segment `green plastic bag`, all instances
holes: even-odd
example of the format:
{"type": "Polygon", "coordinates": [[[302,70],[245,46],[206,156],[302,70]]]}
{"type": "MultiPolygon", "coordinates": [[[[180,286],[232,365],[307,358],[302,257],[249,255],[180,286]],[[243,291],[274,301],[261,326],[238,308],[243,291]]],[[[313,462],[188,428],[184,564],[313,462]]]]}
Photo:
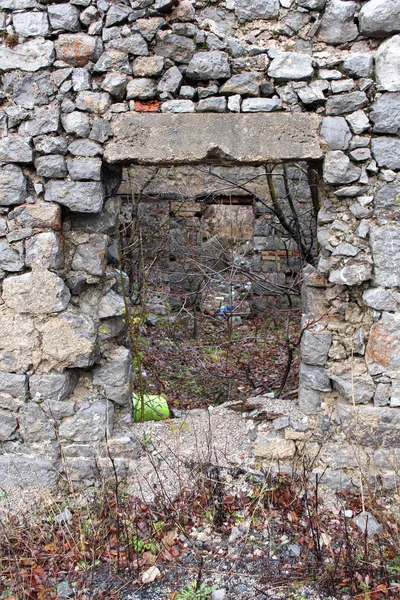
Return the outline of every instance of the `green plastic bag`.
{"type": "MultiPolygon", "coordinates": [[[[161,395],[144,394],[144,408],[143,421],[149,421],[153,420],[156,421],[166,419],[170,417],[170,412],[167,400],[165,396],[161,395]]],[[[140,395],[134,392],[132,396],[133,406],[134,422],[142,422],[142,405],[140,395]]]]}

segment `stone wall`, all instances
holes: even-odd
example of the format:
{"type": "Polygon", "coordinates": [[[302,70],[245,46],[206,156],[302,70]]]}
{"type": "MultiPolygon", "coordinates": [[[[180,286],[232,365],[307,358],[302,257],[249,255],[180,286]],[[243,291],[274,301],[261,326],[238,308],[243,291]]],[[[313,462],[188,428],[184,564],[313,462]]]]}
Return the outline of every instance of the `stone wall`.
{"type": "MultiPolygon", "coordinates": [[[[319,269],[305,269],[303,357],[299,402],[306,423],[299,431],[288,425],[282,432],[292,449],[307,441],[329,440],[319,457],[321,468],[327,466],[333,483],[347,486],[347,469],[366,463],[391,486],[400,460],[400,379],[398,295],[400,246],[397,210],[400,187],[400,19],[398,0],[349,1],[345,0],[75,0],[51,3],[47,0],[0,0],[0,101],[0,259],[1,263],[0,350],[0,479],[5,487],[9,481],[30,482],[54,483],[62,464],[68,464],[72,478],[90,482],[103,459],[94,457],[107,429],[110,446],[122,470],[138,450],[133,438],[115,436],[120,421],[129,421],[129,352],[117,340],[124,327],[124,312],[113,235],[118,207],[114,194],[119,184],[121,161],[172,164],[179,140],[191,140],[192,146],[183,163],[225,157],[238,164],[260,164],[266,159],[319,159],[323,154],[315,133],[320,121],[325,150],[323,173],[326,193],[319,214],[319,269]],[[173,135],[163,137],[163,127],[175,127],[173,135]],[[354,458],[353,438],[362,451],[354,458]]],[[[264,442],[274,448],[279,434],[270,434],[264,442]]]]}

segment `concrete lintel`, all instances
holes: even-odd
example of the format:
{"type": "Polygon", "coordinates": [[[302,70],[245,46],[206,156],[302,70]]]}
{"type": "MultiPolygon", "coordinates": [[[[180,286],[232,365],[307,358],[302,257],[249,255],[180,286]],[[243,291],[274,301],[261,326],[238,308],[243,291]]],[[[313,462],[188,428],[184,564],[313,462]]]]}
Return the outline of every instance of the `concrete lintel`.
{"type": "Polygon", "coordinates": [[[219,161],[235,165],[246,164],[256,165],[275,161],[298,160],[317,160],[323,158],[324,154],[322,141],[319,135],[321,120],[319,116],[306,113],[292,113],[220,114],[216,113],[198,114],[159,114],[127,112],[116,116],[112,122],[113,138],[106,144],[104,158],[109,163],[155,165],[197,164],[207,162],[219,161]]]}

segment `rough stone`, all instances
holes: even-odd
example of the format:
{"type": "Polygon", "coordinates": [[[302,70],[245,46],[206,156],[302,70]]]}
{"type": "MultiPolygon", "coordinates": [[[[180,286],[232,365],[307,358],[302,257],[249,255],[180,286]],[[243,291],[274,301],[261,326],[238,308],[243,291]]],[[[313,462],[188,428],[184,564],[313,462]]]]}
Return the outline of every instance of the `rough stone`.
{"type": "Polygon", "coordinates": [[[48,7],[48,14],[51,25],[53,29],[62,31],[75,32],[79,31],[79,11],[74,5],[67,3],[61,4],[53,4],[48,7]]]}
{"type": "Polygon", "coordinates": [[[93,373],[93,384],[101,386],[107,398],[120,405],[128,405],[130,401],[131,389],[131,364],[132,358],[128,348],[120,347],[114,349],[111,354],[107,357],[107,362],[103,365],[96,368],[93,373]]]}
{"type": "Polygon", "coordinates": [[[324,164],[324,180],[328,183],[337,185],[350,183],[358,180],[361,173],[360,169],[351,163],[350,160],[346,154],[339,150],[335,150],[327,152],[324,164]]]}
{"type": "Polygon", "coordinates": [[[274,98],[247,98],[243,100],[241,108],[243,113],[253,113],[272,112],[278,110],[283,106],[281,100],[274,98]]]}
{"type": "Polygon", "coordinates": [[[19,36],[26,37],[30,37],[45,36],[49,34],[49,25],[47,15],[45,12],[23,12],[13,14],[13,24],[16,32],[19,36]]]}
{"type": "Polygon", "coordinates": [[[329,277],[329,282],[341,285],[347,285],[349,286],[358,285],[364,281],[368,281],[372,276],[372,266],[368,263],[354,262],[350,259],[345,262],[344,266],[331,270],[329,277]]]}
{"type": "Polygon", "coordinates": [[[328,353],[332,340],[332,333],[324,331],[320,332],[316,331],[306,330],[303,333],[301,340],[301,344],[302,360],[309,365],[324,366],[328,357],[328,353]]]}
{"type": "Polygon", "coordinates": [[[147,78],[137,78],[130,81],[127,86],[127,99],[149,100],[155,97],[157,89],[154,80],[147,78]]]}
{"type": "Polygon", "coordinates": [[[87,180],[91,180],[100,181],[101,177],[101,173],[102,161],[100,158],[82,157],[80,158],[75,158],[67,159],[68,171],[70,176],[72,180],[76,180],[80,181],[87,180]]]}
{"type": "Polygon", "coordinates": [[[35,266],[41,266],[46,269],[61,269],[64,265],[64,260],[63,241],[60,234],[52,231],[40,233],[28,239],[25,244],[25,264],[30,267],[35,266]]]}
{"type": "Polygon", "coordinates": [[[74,111],[67,114],[63,114],[61,117],[61,122],[63,127],[67,133],[70,133],[79,137],[87,137],[90,132],[90,117],[86,114],[78,111],[74,111]]]}
{"type": "Polygon", "coordinates": [[[18,251],[13,248],[4,240],[0,240],[0,257],[1,267],[4,271],[9,272],[14,272],[22,270],[24,266],[24,262],[21,256],[18,251]]]}
{"type": "Polygon", "coordinates": [[[72,263],[72,268],[77,271],[83,271],[95,276],[100,276],[104,274],[105,266],[105,262],[108,243],[108,238],[106,235],[98,234],[92,234],[88,242],[80,244],[76,248],[72,263]]]}
{"type": "Polygon", "coordinates": [[[400,9],[397,0],[371,0],[362,6],[359,16],[360,32],[364,35],[370,37],[385,37],[390,34],[395,33],[400,31],[400,9]]]}
{"type": "Polygon", "coordinates": [[[385,137],[381,137],[377,138],[374,138],[371,143],[371,148],[372,154],[379,167],[385,167],[389,169],[400,169],[400,139],[385,137]]]}
{"type": "Polygon", "coordinates": [[[52,420],[48,419],[46,415],[40,406],[32,401],[24,405],[20,410],[18,414],[18,419],[21,435],[25,442],[40,442],[44,440],[55,440],[56,436],[52,420]]]}
{"type": "Polygon", "coordinates": [[[162,72],[164,67],[164,58],[159,56],[142,56],[134,59],[132,63],[132,72],[135,77],[155,77],[159,76],[162,72]]]}
{"type": "Polygon", "coordinates": [[[14,165],[6,165],[4,166],[0,166],[0,206],[10,206],[23,203],[28,195],[27,190],[27,186],[25,177],[21,169],[14,165]]]}
{"type": "Polygon", "coordinates": [[[319,11],[325,8],[325,7],[327,0],[296,0],[298,6],[309,9],[310,10],[317,10],[319,11]]]}
{"type": "Polygon", "coordinates": [[[96,361],[98,357],[97,336],[96,328],[93,321],[90,317],[74,313],[69,311],[49,319],[40,325],[40,329],[42,334],[42,342],[43,356],[50,364],[58,369],[63,368],[85,368],[93,365],[96,361]]]}
{"type": "Polygon", "coordinates": [[[68,145],[68,149],[71,154],[75,156],[94,156],[103,154],[102,146],[94,141],[87,139],[81,139],[73,142],[68,145]]]}
{"type": "Polygon", "coordinates": [[[353,521],[359,528],[363,533],[366,533],[367,537],[373,537],[383,531],[383,527],[378,523],[371,513],[367,512],[362,512],[353,519],[353,521]]]}
{"type": "Polygon", "coordinates": [[[8,411],[0,410],[0,442],[4,442],[12,439],[14,433],[18,426],[17,419],[8,411]]]}
{"type": "Polygon", "coordinates": [[[73,391],[77,382],[77,378],[74,372],[68,371],[64,372],[52,372],[48,374],[38,374],[32,375],[29,379],[29,386],[31,395],[33,400],[40,402],[44,400],[57,401],[62,401],[69,397],[73,391]]]}
{"type": "Polygon", "coordinates": [[[50,67],[54,59],[54,45],[52,41],[39,37],[18,45],[13,48],[4,45],[0,47],[0,71],[7,71],[19,69],[22,71],[35,72],[40,69],[50,67]]]}
{"type": "Polygon", "coordinates": [[[220,93],[225,94],[238,94],[246,96],[256,97],[260,95],[260,77],[255,73],[241,73],[232,77],[227,81],[223,85],[220,89],[220,93]]]}
{"type": "Polygon", "coordinates": [[[375,288],[370,288],[363,292],[363,300],[366,305],[377,310],[387,311],[391,312],[395,312],[398,306],[397,301],[392,291],[388,289],[381,287],[375,288]]]}
{"type": "Polygon", "coordinates": [[[10,135],[0,140],[0,163],[28,163],[32,162],[33,158],[32,148],[30,146],[23,138],[15,135],[10,135]]]}
{"type": "Polygon", "coordinates": [[[368,105],[368,99],[365,92],[359,91],[349,93],[331,96],[327,99],[326,110],[327,115],[334,116],[353,112],[368,105]]]}
{"type": "Polygon", "coordinates": [[[27,379],[26,375],[24,375],[13,373],[0,372],[0,393],[9,395],[13,397],[18,398],[25,399],[27,395],[28,391],[28,386],[27,379]]]}
{"type": "Polygon", "coordinates": [[[0,457],[0,479],[4,489],[20,487],[26,488],[40,486],[44,489],[52,489],[58,480],[58,471],[50,458],[37,455],[32,455],[2,454],[0,457]]]}
{"type": "Polygon", "coordinates": [[[154,48],[154,52],[158,55],[171,59],[178,63],[189,63],[195,51],[196,47],[195,43],[192,39],[182,36],[174,34],[169,31],[161,31],[157,33],[157,42],[154,48]]]}
{"type": "Polygon", "coordinates": [[[219,112],[221,113],[226,112],[227,102],[226,98],[222,97],[211,97],[200,100],[198,103],[196,110],[199,112],[219,112]]]}
{"type": "Polygon", "coordinates": [[[80,182],[58,181],[51,180],[45,186],[45,201],[50,202],[56,202],[62,205],[67,206],[70,210],[80,212],[89,212],[96,213],[102,210],[104,198],[104,190],[102,184],[98,182],[80,182]]]}
{"type": "Polygon", "coordinates": [[[372,54],[366,53],[352,53],[347,56],[343,62],[343,68],[346,73],[352,77],[357,78],[365,78],[370,77],[373,70],[373,58],[372,54]]]}
{"type": "Polygon", "coordinates": [[[333,387],[338,390],[345,400],[349,402],[349,403],[364,404],[368,403],[373,398],[375,391],[375,386],[372,378],[369,374],[359,375],[355,375],[350,372],[340,375],[330,373],[330,377],[333,382],[333,387]]]}
{"type": "Polygon", "coordinates": [[[161,112],[166,113],[191,113],[195,111],[195,105],[193,101],[189,100],[169,100],[171,101],[164,102],[161,106],[161,112]]]}
{"type": "Polygon", "coordinates": [[[197,52],[190,61],[185,75],[190,79],[197,81],[228,78],[231,76],[231,72],[229,62],[229,58],[227,53],[222,51],[211,51],[207,52],[197,52]]]}
{"type": "Polygon", "coordinates": [[[256,441],[254,452],[255,457],[270,460],[283,460],[292,458],[294,456],[296,449],[295,443],[293,441],[267,435],[263,434],[259,434],[256,441]]]}
{"type": "Polygon", "coordinates": [[[34,142],[35,150],[42,154],[66,154],[68,149],[68,144],[66,139],[60,136],[59,137],[47,136],[40,136],[35,138],[34,142]]]}
{"type": "Polygon", "coordinates": [[[380,46],[375,55],[375,66],[376,80],[382,90],[393,92],[400,91],[400,35],[396,35],[383,42],[380,46]]]}
{"type": "Polygon", "coordinates": [[[175,65],[166,71],[161,79],[158,83],[157,88],[159,92],[170,93],[175,94],[178,90],[183,80],[183,77],[179,69],[175,65]]]}
{"type": "Polygon", "coordinates": [[[300,80],[309,79],[313,76],[314,70],[312,64],[312,59],[310,55],[291,52],[281,52],[273,59],[268,70],[268,75],[274,79],[283,80],[300,80]]]}
{"type": "Polygon", "coordinates": [[[257,19],[261,19],[268,20],[278,18],[280,5],[279,0],[235,0],[235,11],[240,21],[244,22],[247,21],[251,21],[257,19]]]}
{"type": "Polygon", "coordinates": [[[347,123],[344,117],[325,117],[322,122],[321,131],[322,136],[328,145],[330,150],[346,150],[350,143],[351,137],[351,133],[347,123]]]}
{"type": "Polygon", "coordinates": [[[329,44],[336,45],[354,40],[358,34],[358,28],[354,21],[354,17],[359,5],[355,2],[344,0],[329,0],[326,9],[322,18],[321,25],[319,31],[319,39],[329,44]]]}
{"type": "Polygon", "coordinates": [[[44,269],[36,269],[32,271],[21,275],[7,277],[3,284],[3,299],[7,307],[11,308],[20,313],[43,314],[55,312],[59,312],[65,309],[68,304],[70,297],[70,293],[62,279],[55,274],[44,269]]]}
{"type": "Polygon", "coordinates": [[[386,406],[390,404],[391,388],[391,384],[387,383],[378,383],[374,397],[374,406],[386,406]]]}
{"type": "Polygon", "coordinates": [[[144,164],[187,164],[204,162],[209,154],[213,152],[219,153],[237,163],[248,162],[261,164],[269,160],[320,158],[324,155],[319,142],[318,130],[320,123],[319,117],[305,114],[211,114],[162,115],[130,114],[117,115],[112,123],[114,139],[106,144],[105,157],[108,162],[132,161],[144,164]],[[242,140],[239,147],[237,143],[238,139],[242,140]],[[248,132],[244,138],[243,131],[248,132]]]}
{"type": "Polygon", "coordinates": [[[109,107],[111,103],[110,95],[106,92],[99,93],[88,91],[83,91],[78,93],[75,102],[76,102],[76,106],[79,110],[86,111],[90,113],[99,114],[103,114],[109,107]]]}
{"type": "Polygon", "coordinates": [[[111,4],[106,16],[106,21],[105,23],[106,27],[110,27],[114,25],[119,24],[127,20],[128,18],[133,12],[131,8],[119,2],[116,2],[111,4]]]}
{"type": "Polygon", "coordinates": [[[51,178],[62,178],[67,175],[67,171],[66,162],[64,157],[59,155],[49,155],[42,157],[38,157],[34,162],[37,174],[44,177],[51,178]]]}
{"type": "Polygon", "coordinates": [[[127,77],[125,74],[117,72],[108,73],[101,84],[101,88],[110,93],[115,98],[120,100],[124,98],[128,81],[127,77]]]}
{"type": "Polygon", "coordinates": [[[124,315],[126,311],[125,305],[123,297],[112,290],[111,290],[102,297],[99,306],[99,310],[98,317],[102,319],[124,315]]]}
{"type": "Polygon", "coordinates": [[[300,368],[300,383],[306,387],[310,389],[325,392],[331,390],[331,386],[329,377],[325,369],[318,366],[311,366],[302,362],[300,368]]]}
{"type": "Polygon", "coordinates": [[[370,129],[370,123],[368,118],[364,111],[358,110],[346,116],[346,119],[349,124],[351,129],[354,134],[360,134],[370,129]]]}
{"type": "Polygon", "coordinates": [[[52,204],[43,202],[39,202],[35,204],[27,204],[16,208],[9,214],[9,218],[15,219],[19,226],[37,228],[49,228],[55,230],[61,230],[61,207],[56,204],[52,204]]]}
{"type": "Polygon", "coordinates": [[[31,118],[21,124],[18,130],[18,133],[23,136],[30,137],[56,132],[59,126],[60,110],[58,106],[49,104],[48,106],[35,107],[31,118]]]}
{"type": "Polygon", "coordinates": [[[31,109],[37,106],[47,105],[55,91],[54,85],[52,82],[48,73],[39,72],[41,73],[29,73],[28,75],[24,75],[13,82],[12,90],[14,102],[20,106],[31,109]]]}
{"type": "Polygon", "coordinates": [[[400,135],[400,93],[385,93],[372,104],[372,109],[370,113],[370,118],[373,123],[373,129],[374,133],[383,133],[400,135]]]}
{"type": "Polygon", "coordinates": [[[384,312],[380,320],[372,326],[366,350],[366,358],[369,370],[372,374],[376,374],[390,370],[395,370],[400,368],[400,340],[399,333],[400,315],[387,312],[384,312]]]}
{"type": "Polygon", "coordinates": [[[78,33],[74,34],[62,34],[58,36],[55,46],[57,58],[75,67],[83,67],[90,61],[96,61],[99,57],[102,51],[102,44],[99,38],[82,33],[78,33]]]}
{"type": "Polygon", "coordinates": [[[82,407],[74,416],[66,419],[61,424],[59,430],[59,435],[61,439],[77,442],[90,442],[103,440],[112,435],[112,418],[114,410],[112,403],[104,400],[99,400],[90,405],[82,407]]]}

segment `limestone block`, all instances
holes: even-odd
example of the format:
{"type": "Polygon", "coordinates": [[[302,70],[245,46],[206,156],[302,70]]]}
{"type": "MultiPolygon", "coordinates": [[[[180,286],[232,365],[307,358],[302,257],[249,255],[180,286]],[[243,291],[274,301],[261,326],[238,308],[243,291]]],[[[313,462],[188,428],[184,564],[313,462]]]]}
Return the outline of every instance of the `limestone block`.
{"type": "Polygon", "coordinates": [[[343,266],[331,270],[329,277],[329,282],[341,285],[346,285],[350,286],[357,285],[372,278],[372,265],[368,262],[359,262],[349,259],[348,258],[343,266]]]}
{"type": "Polygon", "coordinates": [[[103,275],[105,270],[107,246],[108,246],[108,236],[100,234],[93,234],[90,237],[88,242],[80,244],[76,248],[72,263],[72,268],[76,271],[83,271],[92,275],[99,276],[103,275]]]}
{"type": "Polygon", "coordinates": [[[87,137],[90,132],[90,118],[87,114],[77,111],[73,111],[66,114],[61,115],[61,122],[64,129],[67,133],[71,133],[79,137],[87,137]]]}
{"type": "Polygon", "coordinates": [[[379,310],[391,312],[395,312],[397,310],[398,304],[397,300],[392,290],[381,287],[377,287],[375,288],[369,288],[363,292],[363,300],[367,306],[379,310]]]}
{"type": "Polygon", "coordinates": [[[35,160],[35,166],[37,174],[44,177],[53,178],[63,178],[67,175],[67,171],[66,164],[64,157],[59,155],[47,155],[49,156],[39,157],[35,160]]]}
{"type": "Polygon", "coordinates": [[[25,140],[18,136],[12,135],[7,136],[7,137],[0,139],[0,163],[10,163],[14,162],[19,163],[29,163],[33,161],[33,156],[32,149],[28,143],[25,140]]]}
{"type": "Polygon", "coordinates": [[[158,83],[157,88],[159,92],[163,92],[175,94],[178,90],[183,80],[183,77],[179,69],[175,66],[168,69],[164,74],[158,83]]]}
{"type": "Polygon", "coordinates": [[[48,133],[56,132],[58,130],[60,114],[60,110],[58,106],[49,104],[48,106],[35,107],[30,119],[21,124],[18,130],[19,135],[29,137],[33,137],[48,133]]]}
{"type": "Polygon", "coordinates": [[[54,230],[61,230],[61,208],[58,204],[54,204],[43,202],[39,202],[34,204],[28,204],[16,208],[9,214],[9,218],[15,219],[16,223],[21,227],[44,228],[50,228],[54,230]]]}
{"type": "Polygon", "coordinates": [[[260,96],[260,78],[258,73],[252,73],[242,73],[235,75],[226,81],[220,89],[220,93],[225,94],[238,94],[246,96],[255,97],[260,96]]]}
{"type": "Polygon", "coordinates": [[[63,280],[54,273],[41,268],[21,275],[7,277],[4,282],[3,287],[3,299],[7,307],[11,308],[20,313],[44,314],[63,311],[68,304],[70,297],[70,293],[63,280]]]}
{"type": "Polygon", "coordinates": [[[67,140],[63,137],[59,136],[39,136],[34,139],[34,144],[35,148],[39,153],[44,154],[66,154],[68,150],[68,144],[67,140]]]}
{"type": "Polygon", "coordinates": [[[99,57],[102,51],[102,44],[100,38],[82,33],[77,33],[75,34],[63,34],[59,35],[55,44],[55,48],[58,59],[76,67],[83,67],[90,61],[96,61],[99,57]]]}
{"type": "Polygon", "coordinates": [[[67,3],[63,3],[61,4],[51,4],[48,8],[48,15],[52,29],[61,31],[76,32],[79,30],[79,11],[74,5],[67,3]]]}
{"type": "Polygon", "coordinates": [[[337,185],[350,183],[358,180],[360,176],[361,172],[360,168],[353,165],[347,155],[338,149],[327,153],[324,163],[324,180],[328,183],[337,185]]]}
{"type": "Polygon", "coordinates": [[[303,361],[300,366],[300,383],[306,387],[310,389],[325,392],[330,391],[331,389],[330,379],[325,369],[321,367],[317,366],[313,366],[306,364],[303,361]]]}
{"type": "Polygon", "coordinates": [[[58,470],[51,459],[43,456],[35,455],[2,454],[0,457],[0,478],[3,489],[21,487],[27,488],[40,486],[45,489],[51,489],[56,483],[58,479],[58,470]]]}
{"type": "Polygon", "coordinates": [[[262,164],[269,160],[310,159],[323,157],[323,152],[319,135],[320,118],[316,115],[292,113],[230,114],[197,113],[193,114],[151,114],[123,113],[115,116],[112,125],[114,137],[112,141],[106,143],[105,157],[108,163],[116,163],[130,160],[143,164],[187,164],[204,162],[211,151],[218,153],[236,163],[250,162],[254,164],[262,164]]]}
{"type": "Polygon", "coordinates": [[[130,81],[127,86],[127,100],[131,99],[148,100],[154,98],[156,95],[156,91],[157,91],[155,82],[151,79],[147,78],[137,78],[130,81]]]}
{"type": "Polygon", "coordinates": [[[63,239],[60,234],[52,231],[40,233],[28,239],[25,243],[25,264],[30,267],[36,266],[48,269],[61,269],[64,265],[64,258],[63,239]]]}
{"type": "MultiPolygon", "coordinates": [[[[101,84],[101,88],[109,93],[118,100],[122,100],[124,98],[128,81],[127,75],[117,72],[112,72],[107,74],[101,84]]],[[[175,66],[171,68],[176,68],[175,66]]],[[[179,70],[177,69],[179,73],[180,74],[179,70]]]]}
{"type": "Polygon", "coordinates": [[[98,317],[101,319],[112,317],[120,316],[124,315],[126,311],[124,302],[123,297],[112,290],[111,290],[101,298],[99,306],[99,310],[98,317]]]}
{"type": "Polygon", "coordinates": [[[52,180],[45,184],[45,194],[44,199],[48,202],[55,202],[68,207],[71,211],[96,213],[102,210],[104,198],[104,188],[100,182],[74,182],[52,180]]]}
{"type": "Polygon", "coordinates": [[[25,200],[28,194],[27,191],[27,186],[25,177],[21,169],[15,165],[5,165],[0,167],[0,206],[11,206],[17,204],[22,204],[25,200]]]}
{"type": "Polygon", "coordinates": [[[235,0],[235,11],[238,17],[241,22],[250,21],[257,19],[261,19],[268,20],[278,18],[280,5],[279,0],[235,0]]]}
{"type": "Polygon", "coordinates": [[[61,439],[77,442],[100,441],[112,435],[112,420],[114,409],[112,402],[104,400],[99,400],[90,405],[84,406],[73,416],[64,420],[61,424],[59,430],[59,435],[61,439]]]}
{"type": "Polygon", "coordinates": [[[177,63],[189,63],[195,51],[196,47],[194,40],[183,36],[177,35],[168,31],[163,30],[158,32],[156,38],[156,44],[154,48],[155,54],[169,58],[173,60],[177,63]]]}
{"type": "Polygon", "coordinates": [[[372,325],[366,351],[366,359],[369,371],[372,375],[389,371],[395,371],[400,369],[400,313],[394,313],[384,312],[380,320],[376,323],[372,325]]]}
{"type": "Polygon", "coordinates": [[[8,71],[20,69],[21,71],[35,72],[43,68],[47,68],[51,66],[54,60],[54,45],[52,41],[40,37],[35,38],[12,48],[5,45],[0,46],[0,71],[8,71]]]}
{"type": "Polygon", "coordinates": [[[400,134],[400,93],[385,93],[372,104],[372,109],[370,114],[370,118],[373,123],[373,130],[375,133],[400,134]]]}
{"type": "Polygon", "coordinates": [[[24,262],[19,252],[10,245],[4,240],[0,240],[0,262],[2,270],[8,272],[14,272],[21,271],[24,266],[24,262]]]}
{"type": "Polygon", "coordinates": [[[39,347],[39,335],[31,318],[22,314],[15,314],[15,311],[8,311],[3,304],[0,311],[0,369],[4,371],[11,371],[15,372],[26,369],[28,365],[36,366],[41,359],[41,355],[39,347]]]}
{"type": "Polygon", "coordinates": [[[56,436],[54,428],[54,424],[52,420],[48,418],[40,406],[34,402],[27,402],[19,411],[18,416],[18,420],[20,428],[20,432],[22,437],[25,442],[38,442],[51,440],[55,440],[56,436]]]}
{"type": "Polygon", "coordinates": [[[372,154],[379,167],[385,167],[389,169],[400,169],[400,139],[385,137],[381,137],[371,140],[371,146],[372,154]]]}
{"type": "Polygon", "coordinates": [[[307,415],[316,414],[320,408],[322,399],[320,391],[310,389],[306,385],[300,384],[299,389],[299,408],[303,413],[307,415]]]}
{"type": "Polygon", "coordinates": [[[37,402],[40,402],[44,400],[57,401],[64,401],[73,391],[77,382],[76,373],[69,371],[64,372],[53,372],[46,374],[35,374],[29,377],[29,386],[32,399],[37,402]]]}
{"type": "Polygon", "coordinates": [[[386,91],[395,92],[400,91],[400,35],[396,35],[383,42],[380,46],[375,55],[375,70],[377,82],[381,88],[386,91]]]}
{"type": "Polygon", "coordinates": [[[282,101],[278,99],[274,98],[247,98],[243,100],[241,110],[245,113],[251,113],[270,112],[278,110],[282,108],[282,101]]]}
{"type": "Polygon", "coordinates": [[[400,31],[400,12],[397,0],[370,0],[362,6],[359,16],[360,33],[366,36],[375,37],[385,37],[390,34],[400,31]]]}
{"type": "Polygon", "coordinates": [[[102,93],[87,91],[82,91],[78,93],[75,102],[76,102],[76,106],[79,110],[86,111],[90,113],[99,114],[103,114],[109,107],[111,103],[111,99],[110,95],[106,92],[100,92],[102,93]]]}
{"type": "Polygon", "coordinates": [[[7,411],[0,410],[0,442],[4,442],[12,439],[14,431],[17,429],[18,423],[16,419],[11,412],[7,411]]]}
{"type": "Polygon", "coordinates": [[[107,362],[103,365],[96,368],[93,373],[93,384],[101,386],[109,400],[111,400],[120,405],[128,405],[131,399],[131,379],[132,359],[130,351],[126,348],[120,347],[114,350],[107,358],[107,362]]]}
{"type": "Polygon", "coordinates": [[[359,5],[355,2],[344,0],[329,0],[326,9],[324,13],[319,31],[319,39],[329,44],[335,45],[340,44],[354,40],[358,35],[358,28],[354,21],[354,17],[359,5]]]}
{"type": "Polygon", "coordinates": [[[368,105],[368,99],[364,91],[356,91],[347,93],[330,96],[327,100],[326,107],[326,114],[333,116],[340,115],[353,112],[368,105]]]}
{"type": "Polygon", "coordinates": [[[309,330],[304,330],[301,340],[301,355],[304,362],[311,365],[322,366],[326,364],[328,353],[332,340],[332,334],[327,331],[321,331],[321,332],[309,330]]]}
{"type": "Polygon", "coordinates": [[[97,340],[97,334],[95,325],[93,321],[90,317],[74,313],[70,311],[51,318],[39,325],[42,336],[42,346],[44,358],[47,359],[51,366],[57,366],[57,368],[83,368],[94,365],[98,357],[97,340]]]}
{"type": "Polygon", "coordinates": [[[268,70],[268,75],[274,79],[283,80],[300,80],[309,79],[313,76],[314,70],[312,64],[312,59],[310,55],[291,52],[281,52],[273,59],[268,70]]]}
{"type": "Polygon", "coordinates": [[[343,404],[338,404],[338,416],[340,420],[343,431],[349,440],[378,449],[390,448],[394,451],[398,450],[400,443],[400,411],[396,408],[359,405],[355,407],[343,404]]]}
{"type": "Polygon", "coordinates": [[[67,159],[68,171],[71,179],[80,181],[85,180],[90,180],[101,181],[101,173],[102,161],[100,158],[88,157],[81,157],[77,158],[67,159]]]}
{"type": "Polygon", "coordinates": [[[374,406],[386,406],[390,404],[391,390],[391,383],[378,383],[374,397],[374,406]]]}
{"type": "Polygon", "coordinates": [[[255,457],[270,460],[284,460],[291,459],[294,455],[296,451],[295,441],[283,439],[278,437],[273,437],[263,434],[259,434],[256,441],[254,452],[255,457]]]}
{"type": "Polygon", "coordinates": [[[190,79],[197,81],[229,78],[231,73],[228,53],[221,51],[210,51],[206,52],[197,52],[190,61],[185,75],[190,79]]]}
{"type": "Polygon", "coordinates": [[[398,227],[394,225],[386,225],[382,227],[372,227],[370,234],[370,240],[372,253],[374,261],[374,284],[386,287],[395,287],[400,285],[400,233],[398,227]]]}
{"type": "Polygon", "coordinates": [[[22,12],[13,14],[13,24],[17,34],[22,37],[30,37],[45,36],[49,34],[49,24],[46,12],[22,12]]]}
{"type": "Polygon", "coordinates": [[[127,20],[128,18],[133,12],[131,8],[121,3],[112,3],[107,13],[105,26],[108,27],[121,23],[127,20]]]}
{"type": "Polygon", "coordinates": [[[333,387],[338,390],[345,400],[346,400],[350,403],[354,402],[357,404],[366,404],[373,398],[375,391],[375,386],[371,376],[367,373],[363,375],[356,375],[350,372],[339,375],[330,372],[330,377],[333,382],[333,387]]]}
{"type": "Polygon", "coordinates": [[[25,375],[13,373],[0,372],[0,393],[4,393],[14,397],[25,399],[27,395],[28,391],[27,377],[25,375]]]}
{"type": "Polygon", "coordinates": [[[373,58],[372,54],[366,53],[352,53],[347,56],[343,62],[343,68],[346,73],[355,78],[359,78],[370,77],[373,69],[373,58]]]}

